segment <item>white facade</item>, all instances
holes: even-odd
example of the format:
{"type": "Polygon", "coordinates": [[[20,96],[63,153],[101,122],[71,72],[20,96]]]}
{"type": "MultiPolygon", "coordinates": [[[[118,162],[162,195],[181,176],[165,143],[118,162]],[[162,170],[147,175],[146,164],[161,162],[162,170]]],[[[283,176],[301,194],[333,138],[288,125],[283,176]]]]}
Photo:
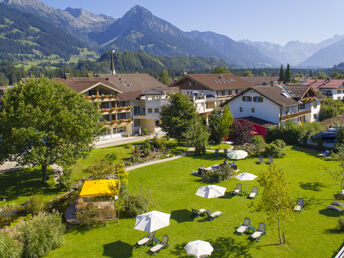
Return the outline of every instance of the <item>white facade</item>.
{"type": "Polygon", "coordinates": [[[294,105],[293,106],[283,107],[279,105],[257,92],[253,90],[248,90],[248,91],[230,101],[229,102],[230,108],[234,118],[242,118],[251,116],[276,124],[285,124],[286,121],[290,121],[296,124],[303,122],[313,122],[319,120],[319,114],[321,105],[320,101],[314,101],[310,103],[294,105]],[[246,101],[249,99],[250,101],[246,101]],[[291,116],[290,118],[287,116],[291,116]]]}
{"type": "Polygon", "coordinates": [[[344,89],[335,89],[331,88],[325,89],[327,88],[321,88],[321,90],[322,94],[323,94],[330,97],[334,100],[344,100],[344,89]]]}

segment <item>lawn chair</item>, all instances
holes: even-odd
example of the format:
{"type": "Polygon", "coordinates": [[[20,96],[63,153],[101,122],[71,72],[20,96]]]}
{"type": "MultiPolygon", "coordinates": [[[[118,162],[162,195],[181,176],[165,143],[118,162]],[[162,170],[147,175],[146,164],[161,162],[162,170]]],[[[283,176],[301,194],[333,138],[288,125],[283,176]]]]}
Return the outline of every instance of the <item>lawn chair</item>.
{"type": "Polygon", "coordinates": [[[294,208],[294,212],[295,211],[301,212],[304,206],[304,200],[302,198],[298,198],[296,204],[294,208]]]}
{"type": "Polygon", "coordinates": [[[224,149],[224,151],[223,156],[226,157],[227,157],[228,151],[228,149],[224,149]]]}
{"type": "Polygon", "coordinates": [[[232,195],[236,195],[241,194],[242,190],[242,184],[238,183],[235,189],[233,190],[232,195]]]}
{"type": "Polygon", "coordinates": [[[263,156],[259,156],[258,159],[258,164],[260,164],[264,162],[263,156]]]}
{"type": "Polygon", "coordinates": [[[215,149],[215,153],[214,156],[217,157],[220,155],[219,150],[220,149],[215,149]]]}
{"type": "Polygon", "coordinates": [[[325,157],[329,155],[331,153],[329,152],[331,151],[328,150],[324,151],[324,152],[317,155],[319,157],[325,157]]]}
{"type": "Polygon", "coordinates": [[[198,210],[192,209],[192,217],[195,218],[196,218],[203,215],[208,211],[204,209],[200,209],[198,210]]]}
{"type": "Polygon", "coordinates": [[[260,223],[258,229],[259,230],[257,230],[251,234],[250,238],[253,240],[259,241],[260,239],[266,232],[265,229],[266,231],[266,225],[264,223],[260,223]]]}
{"type": "Polygon", "coordinates": [[[268,156],[268,161],[267,162],[268,164],[272,164],[273,162],[273,156],[268,156]]]}
{"type": "Polygon", "coordinates": [[[342,207],[344,207],[344,204],[339,202],[333,202],[330,204],[342,207]]]}
{"type": "Polygon", "coordinates": [[[258,194],[258,187],[254,186],[253,185],[251,192],[248,196],[248,198],[253,199],[255,199],[258,194]]]}
{"type": "Polygon", "coordinates": [[[344,212],[344,209],[338,208],[340,207],[332,206],[328,206],[327,209],[335,210],[336,211],[340,213],[340,214],[344,212]]]}
{"type": "Polygon", "coordinates": [[[250,225],[250,218],[245,217],[245,218],[242,224],[240,224],[240,226],[236,229],[236,233],[242,234],[246,232],[249,229],[250,225]]]}
{"type": "Polygon", "coordinates": [[[155,232],[152,232],[148,235],[147,235],[136,243],[137,246],[141,247],[146,245],[150,242],[153,242],[155,238],[155,232]]]}
{"type": "Polygon", "coordinates": [[[211,212],[206,212],[206,213],[208,217],[209,221],[213,221],[214,219],[223,215],[224,214],[220,211],[215,211],[217,212],[209,213],[211,212]]]}
{"type": "Polygon", "coordinates": [[[154,254],[158,253],[163,249],[167,247],[168,247],[168,243],[169,237],[166,235],[164,235],[161,241],[150,249],[149,252],[150,254],[154,254]]]}

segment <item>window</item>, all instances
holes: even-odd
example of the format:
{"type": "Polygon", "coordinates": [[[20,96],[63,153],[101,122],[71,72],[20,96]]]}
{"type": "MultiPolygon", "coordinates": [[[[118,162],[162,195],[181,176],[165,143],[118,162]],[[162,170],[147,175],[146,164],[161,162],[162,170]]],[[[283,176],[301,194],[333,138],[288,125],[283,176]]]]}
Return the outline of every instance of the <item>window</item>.
{"type": "Polygon", "coordinates": [[[289,114],[289,110],[290,112],[289,107],[285,107],[287,108],[285,110],[286,114],[289,114]]]}
{"type": "Polygon", "coordinates": [[[152,108],[148,108],[148,113],[152,113],[152,108]]]}
{"type": "Polygon", "coordinates": [[[251,108],[251,112],[254,113],[255,113],[255,108],[251,108]]]}
{"type": "Polygon", "coordinates": [[[315,114],[313,114],[313,119],[316,120],[317,120],[317,115],[315,114]]]}
{"type": "Polygon", "coordinates": [[[240,107],[240,112],[243,112],[243,107],[240,107]]]}
{"type": "Polygon", "coordinates": [[[232,95],[232,90],[229,90],[228,93],[230,95],[232,95]]]}
{"type": "Polygon", "coordinates": [[[238,94],[239,92],[238,88],[236,91],[235,89],[235,94],[238,94]]]}
{"type": "Polygon", "coordinates": [[[155,113],[159,113],[160,112],[159,108],[155,108],[155,113]]]}
{"type": "Polygon", "coordinates": [[[221,93],[224,97],[226,95],[225,92],[226,91],[221,91],[221,93]]]}
{"type": "Polygon", "coordinates": [[[118,101],[117,104],[118,107],[121,107],[126,106],[126,102],[124,101],[118,101]]]}
{"type": "Polygon", "coordinates": [[[134,127],[136,127],[140,126],[140,119],[135,119],[134,122],[134,127]]]}
{"type": "Polygon", "coordinates": [[[117,115],[117,119],[119,120],[122,119],[126,119],[127,117],[126,118],[126,113],[120,113],[117,115]]]}
{"type": "Polygon", "coordinates": [[[107,115],[103,116],[103,117],[105,121],[109,121],[110,119],[109,115],[107,115]]]}
{"type": "Polygon", "coordinates": [[[253,96],[253,102],[263,102],[263,97],[259,96],[255,96],[254,98],[253,96]]]}
{"type": "Polygon", "coordinates": [[[119,133],[126,132],[126,127],[120,127],[118,128],[117,129],[118,134],[119,133]]]}
{"type": "Polygon", "coordinates": [[[140,113],[140,107],[138,106],[136,107],[134,107],[134,113],[135,115],[140,113]]]}
{"type": "Polygon", "coordinates": [[[149,101],[153,100],[152,99],[152,96],[148,96],[147,99],[149,101]]]}
{"type": "Polygon", "coordinates": [[[244,102],[251,102],[252,101],[252,97],[250,96],[243,96],[242,99],[244,102]]]}
{"type": "Polygon", "coordinates": [[[313,106],[313,108],[317,108],[317,101],[314,101],[313,106]]]}
{"type": "Polygon", "coordinates": [[[305,108],[305,104],[300,104],[299,106],[299,110],[304,110],[305,108]]]}

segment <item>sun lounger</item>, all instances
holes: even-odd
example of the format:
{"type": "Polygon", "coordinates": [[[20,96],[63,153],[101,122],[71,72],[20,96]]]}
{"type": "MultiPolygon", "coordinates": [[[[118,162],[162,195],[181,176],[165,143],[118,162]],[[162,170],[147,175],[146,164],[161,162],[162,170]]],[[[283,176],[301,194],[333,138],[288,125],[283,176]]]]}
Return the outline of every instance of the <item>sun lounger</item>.
{"type": "Polygon", "coordinates": [[[301,212],[304,206],[304,202],[302,198],[298,198],[296,204],[294,208],[294,212],[295,211],[301,212]]]}
{"type": "Polygon", "coordinates": [[[219,150],[220,149],[215,149],[215,153],[214,156],[217,157],[220,155],[219,150]]]}
{"type": "Polygon", "coordinates": [[[264,162],[263,157],[264,156],[259,156],[258,159],[258,164],[260,164],[264,162]]]}
{"type": "Polygon", "coordinates": [[[150,242],[154,242],[153,241],[155,237],[155,232],[153,232],[151,233],[138,241],[136,244],[141,247],[144,246],[150,242]]]}
{"type": "Polygon", "coordinates": [[[217,211],[212,213],[208,212],[206,213],[208,217],[209,221],[212,221],[216,218],[223,215],[224,214],[220,211],[217,211]]]}
{"type": "Polygon", "coordinates": [[[274,163],[273,162],[273,158],[274,157],[270,156],[269,155],[267,163],[270,164],[274,163]]]}
{"type": "Polygon", "coordinates": [[[199,216],[205,215],[204,214],[208,211],[204,209],[200,209],[198,210],[192,209],[192,215],[195,219],[196,218],[199,216]]]}
{"type": "Polygon", "coordinates": [[[223,156],[226,157],[227,157],[228,151],[228,149],[224,149],[224,151],[223,156]]]}
{"type": "Polygon", "coordinates": [[[234,190],[233,189],[232,195],[237,195],[241,193],[242,191],[242,186],[239,182],[234,190]]]}
{"type": "Polygon", "coordinates": [[[266,232],[265,229],[266,231],[266,225],[264,223],[260,223],[258,229],[259,230],[257,230],[250,235],[252,236],[250,236],[252,240],[254,240],[259,241],[260,239],[266,232]]]}
{"type": "Polygon", "coordinates": [[[337,211],[340,213],[344,212],[344,209],[338,208],[340,207],[332,206],[328,206],[327,209],[329,209],[337,211]]]}
{"type": "Polygon", "coordinates": [[[236,230],[237,233],[242,234],[244,233],[249,229],[250,225],[250,218],[245,217],[244,221],[236,230]]]}
{"type": "Polygon", "coordinates": [[[330,204],[342,207],[344,207],[344,204],[339,202],[333,202],[330,204]]]}
{"type": "Polygon", "coordinates": [[[248,198],[253,199],[255,199],[258,194],[258,187],[254,186],[253,185],[251,192],[248,196],[248,198]]]}
{"type": "Polygon", "coordinates": [[[163,249],[167,247],[168,247],[168,243],[169,237],[166,235],[164,235],[161,241],[150,249],[149,251],[151,254],[155,254],[159,252],[163,249]]]}
{"type": "Polygon", "coordinates": [[[325,156],[329,155],[330,151],[328,150],[324,151],[324,152],[317,155],[317,156],[322,157],[327,157],[325,156]]]}

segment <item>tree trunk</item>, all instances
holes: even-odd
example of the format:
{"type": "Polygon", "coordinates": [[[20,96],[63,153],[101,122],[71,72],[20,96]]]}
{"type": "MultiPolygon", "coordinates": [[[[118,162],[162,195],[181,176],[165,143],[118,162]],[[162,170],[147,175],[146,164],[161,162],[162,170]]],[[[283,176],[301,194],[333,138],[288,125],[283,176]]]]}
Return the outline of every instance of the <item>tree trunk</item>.
{"type": "Polygon", "coordinates": [[[278,220],[278,233],[280,244],[281,246],[282,243],[280,231],[280,223],[278,218],[277,222],[278,220]]]}
{"type": "Polygon", "coordinates": [[[286,242],[285,236],[285,232],[283,232],[283,244],[287,243],[286,242]]]}
{"type": "Polygon", "coordinates": [[[42,166],[42,183],[45,184],[46,184],[47,180],[47,165],[45,164],[43,165],[42,166]]]}

